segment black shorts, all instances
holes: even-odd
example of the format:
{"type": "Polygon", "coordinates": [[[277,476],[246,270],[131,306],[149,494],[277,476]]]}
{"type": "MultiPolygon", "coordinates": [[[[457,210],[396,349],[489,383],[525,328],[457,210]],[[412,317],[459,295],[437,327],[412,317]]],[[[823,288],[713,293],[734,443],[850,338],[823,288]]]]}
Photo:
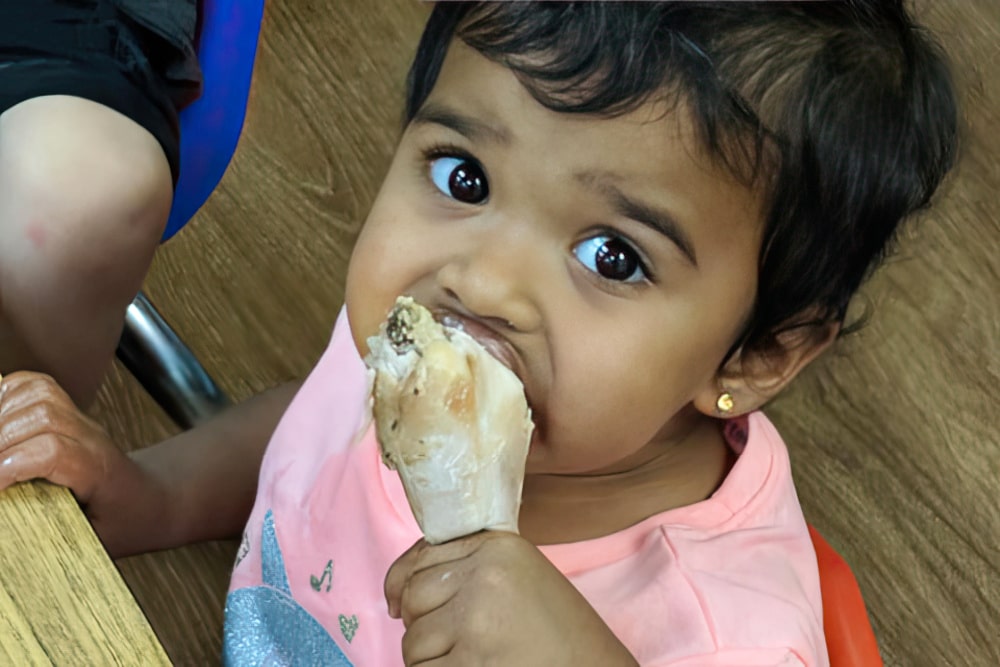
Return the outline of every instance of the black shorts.
{"type": "Polygon", "coordinates": [[[28,99],[49,95],[68,95],[88,99],[120,112],[148,130],[162,146],[176,184],[179,161],[178,111],[198,97],[201,90],[201,75],[195,51],[198,16],[196,0],[0,0],[0,113],[28,99]]]}

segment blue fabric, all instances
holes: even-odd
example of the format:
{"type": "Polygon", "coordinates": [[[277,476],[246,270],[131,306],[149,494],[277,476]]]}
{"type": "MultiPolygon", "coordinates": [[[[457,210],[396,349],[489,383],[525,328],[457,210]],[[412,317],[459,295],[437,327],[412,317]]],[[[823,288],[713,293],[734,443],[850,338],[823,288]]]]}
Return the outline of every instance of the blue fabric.
{"type": "Polygon", "coordinates": [[[243,126],[264,7],[264,0],[203,0],[198,56],[203,76],[203,92],[200,98],[181,112],[180,175],[176,188],[171,212],[162,240],[167,241],[192,218],[220,181],[234,153],[243,126]]]}

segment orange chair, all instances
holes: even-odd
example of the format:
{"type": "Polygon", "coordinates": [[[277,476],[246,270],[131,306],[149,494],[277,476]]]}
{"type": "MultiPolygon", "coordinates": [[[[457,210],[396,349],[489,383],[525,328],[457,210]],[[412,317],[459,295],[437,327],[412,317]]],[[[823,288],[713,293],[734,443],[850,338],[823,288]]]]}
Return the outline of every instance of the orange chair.
{"type": "Polygon", "coordinates": [[[816,551],[819,569],[825,632],[831,667],[884,667],[858,584],[849,566],[819,533],[814,527],[808,527],[816,551]]]}

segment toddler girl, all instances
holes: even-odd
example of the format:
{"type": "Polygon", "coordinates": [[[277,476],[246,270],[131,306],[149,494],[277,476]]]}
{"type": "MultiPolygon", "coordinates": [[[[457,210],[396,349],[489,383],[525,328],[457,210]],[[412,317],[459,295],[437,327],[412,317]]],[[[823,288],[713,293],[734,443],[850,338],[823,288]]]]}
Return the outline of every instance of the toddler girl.
{"type": "Polygon", "coordinates": [[[827,665],[816,562],[781,438],[759,409],[837,337],[852,293],[881,256],[899,221],[927,203],[953,157],[956,119],[951,81],[937,49],[896,1],[845,3],[441,3],[433,10],[410,73],[406,131],[351,257],[345,304],[327,351],[305,383],[258,396],[194,431],[125,458],[43,378],[24,374],[5,379],[0,397],[0,484],[41,476],[72,487],[111,553],[118,555],[232,534],[245,525],[227,604],[224,657],[230,664],[425,665],[827,665]],[[412,297],[494,350],[523,381],[534,423],[518,534],[488,531],[435,546],[423,543],[397,476],[383,467],[367,414],[366,345],[400,294],[412,297]]]}

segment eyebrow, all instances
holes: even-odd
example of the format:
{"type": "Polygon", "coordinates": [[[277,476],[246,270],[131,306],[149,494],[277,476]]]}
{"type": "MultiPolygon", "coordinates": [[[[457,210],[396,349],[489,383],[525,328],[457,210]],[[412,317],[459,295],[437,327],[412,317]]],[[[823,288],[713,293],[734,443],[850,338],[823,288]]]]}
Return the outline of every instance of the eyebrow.
{"type": "Polygon", "coordinates": [[[619,214],[637,222],[668,238],[687,258],[696,269],[698,265],[694,246],[681,224],[669,213],[627,195],[613,183],[614,177],[596,172],[582,172],[576,175],[577,179],[586,185],[597,189],[610,199],[613,206],[619,214]]]}
{"type": "Polygon", "coordinates": [[[437,124],[450,129],[473,141],[485,141],[501,144],[510,144],[512,140],[511,135],[507,128],[486,122],[466,115],[438,103],[427,103],[416,113],[411,123],[416,124],[437,124]]]}

